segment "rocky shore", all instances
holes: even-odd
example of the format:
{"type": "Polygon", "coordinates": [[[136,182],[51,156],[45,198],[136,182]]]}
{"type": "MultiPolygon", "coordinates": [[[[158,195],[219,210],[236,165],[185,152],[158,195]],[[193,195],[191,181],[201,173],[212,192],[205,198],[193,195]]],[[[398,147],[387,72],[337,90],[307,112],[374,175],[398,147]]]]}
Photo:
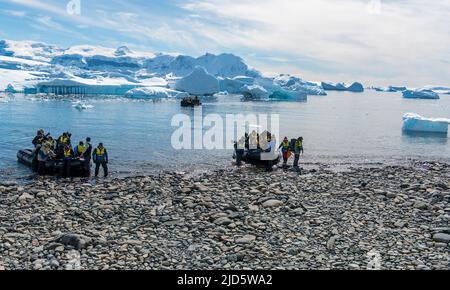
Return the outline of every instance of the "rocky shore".
{"type": "Polygon", "coordinates": [[[38,179],[27,185],[8,183],[0,184],[0,269],[334,269],[364,269],[368,267],[386,269],[450,269],[450,165],[433,162],[413,162],[411,166],[372,168],[354,168],[344,172],[335,172],[327,169],[307,170],[300,175],[292,171],[277,170],[271,174],[249,167],[221,170],[195,177],[179,172],[165,172],[152,176],[117,179],[111,181],[38,179]]]}

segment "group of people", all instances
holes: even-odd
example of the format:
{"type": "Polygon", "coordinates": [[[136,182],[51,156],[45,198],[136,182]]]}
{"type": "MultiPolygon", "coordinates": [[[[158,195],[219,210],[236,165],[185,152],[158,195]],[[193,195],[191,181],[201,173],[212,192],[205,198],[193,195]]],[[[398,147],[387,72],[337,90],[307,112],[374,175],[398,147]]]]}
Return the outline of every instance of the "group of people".
{"type": "MultiPolygon", "coordinates": [[[[303,145],[303,137],[299,137],[296,139],[289,140],[286,136],[278,147],[275,146],[277,145],[276,136],[267,131],[265,131],[260,134],[254,130],[249,134],[247,133],[240,139],[235,143],[236,154],[237,158],[237,165],[239,166],[241,163],[241,159],[246,149],[247,151],[270,152],[275,152],[275,149],[280,149],[282,153],[283,159],[283,167],[287,167],[287,163],[293,152],[294,155],[294,168],[298,168],[298,165],[300,157],[304,152],[303,145]]],[[[271,170],[271,163],[269,159],[268,165],[268,169],[271,170]]]]}
{"type": "Polygon", "coordinates": [[[71,177],[71,162],[74,160],[78,160],[83,163],[83,167],[86,177],[90,177],[91,157],[95,165],[95,176],[97,177],[99,173],[100,167],[102,167],[104,172],[104,176],[108,177],[108,153],[102,142],[94,150],[91,144],[91,138],[87,137],[85,141],[81,141],[73,149],[71,139],[72,135],[68,132],[65,132],[55,140],[50,133],[45,133],[43,129],[38,130],[36,135],[32,142],[35,148],[35,152],[37,156],[38,166],[38,173],[43,176],[46,172],[46,162],[50,160],[62,160],[63,164],[61,168],[60,175],[63,177],[71,177]]]}

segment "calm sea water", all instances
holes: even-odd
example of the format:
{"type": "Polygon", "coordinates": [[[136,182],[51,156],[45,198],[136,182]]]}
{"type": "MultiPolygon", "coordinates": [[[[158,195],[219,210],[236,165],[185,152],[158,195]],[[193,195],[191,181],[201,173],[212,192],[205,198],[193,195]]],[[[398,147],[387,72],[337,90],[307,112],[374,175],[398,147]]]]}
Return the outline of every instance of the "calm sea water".
{"type": "MultiPolygon", "coordinates": [[[[193,116],[193,109],[181,108],[178,102],[172,101],[155,102],[130,100],[125,98],[99,97],[83,99],[89,104],[94,105],[92,109],[81,111],[73,107],[72,100],[41,99],[35,96],[7,95],[2,94],[0,98],[0,178],[15,178],[29,174],[29,170],[16,162],[16,153],[19,148],[31,148],[31,141],[37,129],[42,128],[58,137],[62,131],[72,131],[72,139],[74,143],[88,136],[92,137],[94,145],[102,141],[110,152],[110,166],[116,175],[140,174],[162,169],[175,169],[184,170],[190,168],[201,170],[230,165],[232,152],[224,150],[174,150],[171,145],[171,137],[176,127],[171,126],[172,117],[176,114],[183,113],[193,116]]],[[[222,96],[216,101],[206,102],[203,107],[203,115],[214,113],[223,116],[234,113],[279,114],[281,135],[292,137],[304,136],[305,142],[305,156],[303,162],[314,163],[357,164],[383,162],[398,162],[409,158],[450,161],[450,149],[448,137],[436,136],[411,136],[402,133],[402,115],[407,112],[413,112],[432,117],[450,117],[450,95],[441,95],[441,100],[407,100],[402,98],[400,93],[383,93],[370,91],[360,94],[341,92],[331,92],[326,96],[310,96],[307,102],[241,102],[239,96],[222,96]]]]}

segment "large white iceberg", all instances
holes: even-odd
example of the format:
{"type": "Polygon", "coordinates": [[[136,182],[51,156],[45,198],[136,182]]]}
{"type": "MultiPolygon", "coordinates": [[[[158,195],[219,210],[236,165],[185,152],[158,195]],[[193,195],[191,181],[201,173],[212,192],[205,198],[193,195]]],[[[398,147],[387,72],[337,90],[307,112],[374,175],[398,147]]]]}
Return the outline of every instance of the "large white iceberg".
{"type": "Polygon", "coordinates": [[[339,91],[361,92],[365,91],[364,90],[364,88],[362,84],[357,82],[355,82],[349,86],[348,86],[344,83],[338,83],[326,82],[322,82],[321,85],[324,90],[339,91]]]}
{"type": "Polygon", "coordinates": [[[403,96],[404,98],[415,99],[440,99],[439,94],[431,90],[427,89],[418,89],[414,90],[407,90],[403,91],[403,96]]]}
{"type": "Polygon", "coordinates": [[[219,92],[219,81],[212,75],[208,73],[204,67],[197,66],[192,73],[185,77],[178,80],[175,84],[175,89],[181,91],[186,92],[192,95],[212,95],[219,92]]]}
{"type": "Polygon", "coordinates": [[[129,98],[140,99],[158,99],[175,98],[180,99],[189,96],[189,94],[185,92],[181,92],[174,90],[161,87],[142,87],[140,88],[136,88],[129,91],[124,95],[129,98]]]}
{"type": "Polygon", "coordinates": [[[442,118],[425,118],[415,113],[408,113],[403,116],[403,130],[409,132],[422,132],[439,133],[448,134],[448,126],[450,123],[450,119],[442,118]]]}
{"type": "Polygon", "coordinates": [[[296,91],[310,95],[326,95],[325,90],[320,86],[315,83],[305,81],[300,78],[286,74],[280,74],[274,78],[272,86],[277,87],[272,90],[277,90],[281,88],[291,91],[296,91]]]}

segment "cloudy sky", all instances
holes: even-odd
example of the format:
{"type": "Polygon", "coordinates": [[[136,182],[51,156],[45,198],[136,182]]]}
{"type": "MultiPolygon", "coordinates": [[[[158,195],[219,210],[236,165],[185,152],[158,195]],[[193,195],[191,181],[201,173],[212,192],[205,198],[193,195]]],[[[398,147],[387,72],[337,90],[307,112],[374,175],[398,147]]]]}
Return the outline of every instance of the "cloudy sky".
{"type": "Polygon", "coordinates": [[[360,81],[368,85],[405,84],[411,86],[434,85],[450,85],[450,1],[433,0],[201,0],[40,0],[0,0],[0,38],[18,40],[37,40],[66,47],[77,44],[88,44],[112,47],[127,45],[133,49],[157,52],[171,52],[198,56],[208,52],[214,53],[229,52],[239,55],[250,65],[267,74],[280,73],[291,73],[309,80],[350,81],[360,81]],[[80,7],[69,4],[80,2],[80,7]]]}

